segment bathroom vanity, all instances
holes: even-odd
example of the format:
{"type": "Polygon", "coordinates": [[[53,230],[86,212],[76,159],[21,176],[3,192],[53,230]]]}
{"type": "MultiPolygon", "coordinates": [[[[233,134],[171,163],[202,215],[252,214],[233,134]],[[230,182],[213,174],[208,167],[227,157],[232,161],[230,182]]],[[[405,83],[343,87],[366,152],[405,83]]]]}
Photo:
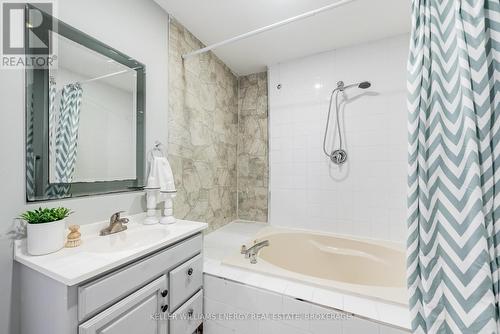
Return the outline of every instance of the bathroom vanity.
{"type": "MultiPolygon", "coordinates": [[[[57,62],[46,67],[31,66],[26,68],[25,92],[26,124],[26,202],[35,202],[106,194],[136,192],[138,198],[144,189],[147,171],[145,124],[146,69],[144,64],[51,15],[41,4],[25,4],[26,36],[37,26],[37,36],[45,36],[57,52],[57,62]],[[44,24],[36,24],[41,18],[44,24]]],[[[203,300],[202,233],[207,224],[180,220],[170,225],[144,225],[145,215],[131,216],[126,231],[119,218],[119,214],[115,214],[111,226],[109,221],[84,225],[80,228],[82,244],[78,247],[64,249],[44,256],[31,256],[27,253],[26,240],[16,241],[14,255],[18,265],[22,320],[21,334],[191,334],[200,326],[203,300]]]]}
{"type": "Polygon", "coordinates": [[[82,246],[75,248],[66,248],[54,253],[42,256],[31,256],[27,254],[25,240],[16,241],[14,258],[19,263],[21,294],[21,312],[23,318],[21,334],[91,334],[95,333],[110,334],[192,334],[202,322],[203,302],[203,237],[201,233],[207,224],[180,220],[176,224],[147,226],[140,223],[144,215],[130,217],[128,230],[111,235],[99,236],[99,231],[109,223],[104,222],[82,226],[82,246]]]}

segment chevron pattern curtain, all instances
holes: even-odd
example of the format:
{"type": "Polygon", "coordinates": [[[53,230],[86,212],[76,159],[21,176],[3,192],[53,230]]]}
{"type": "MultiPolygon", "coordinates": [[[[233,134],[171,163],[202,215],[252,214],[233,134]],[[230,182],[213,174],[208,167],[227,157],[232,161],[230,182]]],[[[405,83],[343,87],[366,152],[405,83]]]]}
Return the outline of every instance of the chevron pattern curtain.
{"type": "Polygon", "coordinates": [[[26,194],[28,199],[31,200],[35,199],[35,194],[36,184],[35,180],[36,166],[36,157],[34,151],[34,103],[34,99],[32,92],[27,101],[28,107],[27,111],[26,142],[26,194]]]}
{"type": "Polygon", "coordinates": [[[412,30],[408,71],[409,108],[408,279],[413,332],[418,333],[499,333],[500,199],[500,119],[500,0],[412,0],[412,30]]]}
{"type": "Polygon", "coordinates": [[[77,155],[78,138],[78,134],[81,102],[83,91],[79,84],[70,84],[63,87],[62,92],[61,91],[60,113],[55,142],[55,156],[56,162],[55,171],[57,183],[71,183],[73,178],[77,155]]]}
{"type": "MultiPolygon", "coordinates": [[[[49,80],[49,161],[56,161],[56,152],[59,152],[56,148],[56,140],[57,134],[62,126],[63,125],[59,123],[62,109],[57,108],[57,86],[54,77],[50,77],[49,80]]],[[[62,183],[60,184],[55,182],[60,180],[59,176],[56,172],[55,164],[50,163],[49,180],[45,187],[45,196],[51,199],[68,197],[71,185],[62,183]],[[56,175],[53,178],[52,175],[56,175]]],[[[61,99],[61,107],[64,105],[61,99]]]]}
{"type": "MultiPolygon", "coordinates": [[[[49,82],[49,127],[48,131],[49,139],[49,161],[55,160],[55,139],[58,127],[57,120],[58,122],[58,109],[56,105],[57,89],[57,85],[54,77],[50,75],[49,82]]],[[[49,172],[49,183],[50,181],[50,176],[54,173],[51,169],[49,172]]]]}

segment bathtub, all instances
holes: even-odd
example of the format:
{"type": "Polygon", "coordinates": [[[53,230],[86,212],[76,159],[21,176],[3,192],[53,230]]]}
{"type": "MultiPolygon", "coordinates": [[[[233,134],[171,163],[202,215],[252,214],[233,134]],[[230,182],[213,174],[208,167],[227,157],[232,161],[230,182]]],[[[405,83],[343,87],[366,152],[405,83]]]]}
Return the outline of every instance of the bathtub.
{"type": "Polygon", "coordinates": [[[406,286],[406,268],[405,249],[400,245],[389,242],[362,239],[346,236],[308,231],[273,227],[266,227],[257,233],[245,246],[249,247],[255,242],[269,240],[270,246],[262,248],[258,255],[256,264],[251,264],[249,260],[237,250],[223,259],[222,263],[225,264],[323,287],[342,291],[400,304],[407,305],[408,301],[406,286]]]}

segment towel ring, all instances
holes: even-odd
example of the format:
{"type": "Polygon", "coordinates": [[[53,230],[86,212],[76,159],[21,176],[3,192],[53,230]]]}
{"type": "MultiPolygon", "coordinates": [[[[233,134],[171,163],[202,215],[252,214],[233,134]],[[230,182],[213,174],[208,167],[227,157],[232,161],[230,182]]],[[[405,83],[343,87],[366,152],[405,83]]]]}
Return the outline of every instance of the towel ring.
{"type": "Polygon", "coordinates": [[[148,161],[150,162],[155,157],[166,157],[162,149],[163,145],[160,141],[156,141],[153,147],[154,148],[150,150],[148,154],[148,161]]]}

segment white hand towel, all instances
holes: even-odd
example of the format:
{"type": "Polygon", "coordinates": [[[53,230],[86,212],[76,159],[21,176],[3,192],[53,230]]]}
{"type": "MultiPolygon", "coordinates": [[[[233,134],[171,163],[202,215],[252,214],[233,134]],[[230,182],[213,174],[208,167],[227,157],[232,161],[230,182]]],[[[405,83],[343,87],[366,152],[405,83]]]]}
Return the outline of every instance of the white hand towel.
{"type": "Polygon", "coordinates": [[[163,157],[154,157],[150,163],[150,167],[149,174],[147,181],[147,188],[156,188],[163,192],[175,192],[176,190],[172,170],[167,158],[163,157]]]}

